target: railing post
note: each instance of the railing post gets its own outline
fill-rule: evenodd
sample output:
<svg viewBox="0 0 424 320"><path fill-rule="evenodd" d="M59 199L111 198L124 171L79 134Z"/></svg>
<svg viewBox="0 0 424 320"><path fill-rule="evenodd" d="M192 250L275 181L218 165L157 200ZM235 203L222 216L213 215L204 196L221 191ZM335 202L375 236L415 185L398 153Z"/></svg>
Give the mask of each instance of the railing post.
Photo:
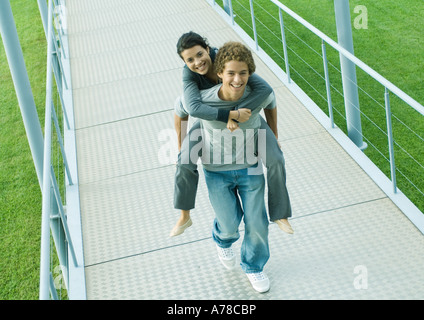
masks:
<svg viewBox="0 0 424 320"><path fill-rule="evenodd" d="M233 27L235 24L235 19L234 19L235 17L233 8L232 4L232 0L229 0L230 10L230 14L231 18Z"/></svg>
<svg viewBox="0 0 424 320"><path fill-rule="evenodd" d="M326 86L327 96L328 105L329 109L329 114L330 118L331 128L334 128L334 122L333 109L331 95L331 85L329 77L328 66L328 62L326 52L326 48L324 40L322 40L322 50L324 69Z"/></svg>
<svg viewBox="0 0 424 320"><path fill-rule="evenodd" d="M362 133L360 108L356 74L356 65L341 53L340 54L340 58L344 96L345 102L346 115L348 135L351 140L363 151L368 145L363 142ZM345 48L349 52L353 54L353 44L351 24L351 18L349 8L349 0L334 0L336 19L337 32L339 45Z"/></svg>
<svg viewBox="0 0 424 320"><path fill-rule="evenodd" d="M41 189L43 184L43 136L28 76L26 69L22 51L9 1L1 1L0 2L0 31L8 61L11 74L14 83L15 89L21 112L35 167L39 183Z"/></svg>
<svg viewBox="0 0 424 320"><path fill-rule="evenodd" d="M224 10L229 16L230 14L230 0L223 0L223 4Z"/></svg>
<svg viewBox="0 0 424 320"><path fill-rule="evenodd" d="M232 0L223 0L224 11L231 17L232 25L235 25L234 16L233 8L232 4Z"/></svg>
<svg viewBox="0 0 424 320"><path fill-rule="evenodd" d="M393 134L391 116L391 111L389 94L389 90L385 87L385 101L386 117L387 131L389 150L391 176L393 187L393 193L397 193L396 171L394 152Z"/></svg>
<svg viewBox="0 0 424 320"><path fill-rule="evenodd" d="M48 20L47 22L48 16L48 10L46 0L37 0L41 18L42 22L46 37L47 37L47 28Z"/></svg>
<svg viewBox="0 0 424 320"><path fill-rule="evenodd" d="M288 56L287 46L285 34L283 17L281 8L279 8L279 16L281 32L282 39L283 45L284 58L285 62L286 72L289 84L291 81L290 74L290 70Z"/></svg>
<svg viewBox="0 0 424 320"><path fill-rule="evenodd" d="M66 172L68 179L69 185L73 185L73 182L71 174L69 167L68 161L65 150L62 136L61 135L60 128L57 116L55 110L54 105L53 103L52 110L52 114L56 132L57 134L58 141L63 159L64 164Z"/></svg>
<svg viewBox="0 0 424 320"><path fill-rule="evenodd" d="M258 51L259 50L258 41L256 26L254 10L253 4L253 0L249 0L250 4L251 15L252 21L252 26L254 34L254 38L256 46L256 50Z"/></svg>
<svg viewBox="0 0 424 320"><path fill-rule="evenodd" d="M50 208L51 194L51 153L52 111L52 98L51 94L52 90L52 66L51 62L52 52L52 40L51 36L52 28L52 22L49 18L48 23L47 52L47 69L46 92L45 119L44 159L43 168L43 191L42 212L41 245L40 272L40 300L48 300L50 296L50 216L51 212ZM51 17L51 13L52 7L49 2L48 11L48 17Z"/></svg>

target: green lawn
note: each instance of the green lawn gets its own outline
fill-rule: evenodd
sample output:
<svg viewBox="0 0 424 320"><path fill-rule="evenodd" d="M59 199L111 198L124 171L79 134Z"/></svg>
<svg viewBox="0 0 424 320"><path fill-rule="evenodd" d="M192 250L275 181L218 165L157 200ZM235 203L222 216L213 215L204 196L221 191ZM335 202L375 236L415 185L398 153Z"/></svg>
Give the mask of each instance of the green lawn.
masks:
<svg viewBox="0 0 424 320"><path fill-rule="evenodd" d="M41 194L5 54L1 43L0 51L0 300L13 299L38 299L41 213ZM424 15L424 3L420 0L379 1L369 0L351 0L352 18L354 18L353 8L357 5L365 5L368 10L368 29L353 30L355 53L362 60L421 103L424 103L424 94L421 83L424 77L423 36L422 19ZM36 0L12 0L11 3L40 120L44 122L46 43ZM285 4L336 41L333 0L282 0ZM300 74L314 84L320 92L325 93L322 80L296 60L295 52L302 52L302 56L317 70L322 71L322 63L319 57L288 32L287 37L290 48L290 63ZM423 141L415 136L395 119L395 137L401 146L424 164ZM393 114L422 136L424 131L424 120L393 97ZM256 15L263 21L269 21L269 28L279 36L279 27L275 20L278 16L273 4L264 0L255 0ZM414 183L424 191L423 174L416 174L423 170L408 159L403 160L404 153L397 147L396 156L402 171L413 177ZM361 95L361 107L370 118L384 129L384 111L373 100ZM382 151L387 156L386 137L367 120L363 120L364 132ZM294 21L285 16L288 29L305 38L308 44L320 53L320 42L308 32L302 31ZM358 71L359 85L370 90L372 96L381 103L384 90ZM292 70L293 79L326 111L326 102ZM248 0L233 0L237 15L237 21L242 25L241 17L250 24L250 18L239 5L249 8ZM282 50L278 42L268 31L258 24L259 34L282 56ZM334 88L334 103L337 110L335 114L337 124L343 128L344 107ZM423 196L418 194L403 181L399 181L403 190L424 210ZM371 146L366 152L388 174L387 162ZM261 40L260 45L283 66L282 59ZM338 68L338 55L330 50L328 54L331 62ZM340 90L340 85L336 84L337 72L331 67L331 77L336 89ZM272 17L265 13L261 7L272 13Z"/></svg>

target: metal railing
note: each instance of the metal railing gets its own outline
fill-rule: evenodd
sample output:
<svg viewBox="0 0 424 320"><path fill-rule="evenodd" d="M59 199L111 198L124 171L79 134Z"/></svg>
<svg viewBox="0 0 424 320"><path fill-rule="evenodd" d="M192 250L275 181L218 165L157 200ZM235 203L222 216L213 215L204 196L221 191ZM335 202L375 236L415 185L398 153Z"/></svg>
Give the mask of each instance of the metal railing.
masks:
<svg viewBox="0 0 424 320"><path fill-rule="evenodd" d="M344 48L309 23L280 2L275 0L271 0L279 9L281 27L283 30L282 10L300 23L306 28L310 30L322 40L323 61L325 72L325 80L327 91L329 113L333 115L333 108L330 90L331 85L328 73L328 62L326 52L326 44L330 45L342 55L364 71L382 85L384 86L384 96L386 115L387 135L389 151L391 178L393 185L393 192L397 193L396 173L396 169L394 152L393 131L391 119L392 118L389 94L391 92L397 96L422 115L424 117L424 107L408 95L375 71ZM332 128L334 126L334 119L330 116ZM286 54L286 64L289 69L288 57Z"/></svg>
<svg viewBox="0 0 424 320"><path fill-rule="evenodd" d="M61 18L57 9L63 2L59 0L49 0L47 6L45 0L39 0L39 7L45 29L47 42L47 69L46 92L43 169L42 200L42 219L41 242L40 275L40 299L44 300L50 298L57 299L57 286L54 281L51 260L52 243L50 231L51 231L60 265L61 280L63 280L65 287L69 287L69 263L68 252L70 253L72 264L78 267L78 262L69 230L64 202L56 178L56 173L52 165L52 140L53 128L55 129L61 156L63 160L62 164L66 173L62 175L67 178L69 186L74 184L69 167L61 133L61 129L53 100L53 76L55 77L57 90L63 113L63 120L69 130L69 122L63 98L63 86L67 87L69 82L66 77L61 61L61 55L66 54L63 48L61 38L62 28L55 28L54 22Z"/></svg>
<svg viewBox="0 0 424 320"><path fill-rule="evenodd" d="M343 72L343 68L339 68L329 61L327 54L328 48L334 49L339 56L340 60L346 59L383 87L382 98L376 98L357 84L356 79L346 78L348 82L354 83L362 95L366 96L374 105L384 109L384 119L378 123L357 106L354 106L354 111L359 113L359 122L361 117L372 125L378 133L385 137L387 150L382 150L381 143L375 143L376 137L368 133L363 136L366 143L379 157L383 158L382 162L389 162L389 174L394 195L398 192L398 184L397 173L401 176L411 188L419 198L424 195L424 184L413 181L416 175L424 177L424 157L416 156L399 142L399 137L394 135L392 120L395 119L397 124L416 140L419 147L424 149L424 138L421 131L410 129L413 125L410 119L404 121L392 113L391 100L394 96L415 111L415 119L420 118L424 120L424 107L419 103L362 61L353 54L312 25L286 6L276 0L269 0L269 4L265 1L243 0L223 0L223 8L230 16L233 26L237 20L253 40L258 53L260 49L259 41L269 49L270 54L277 56L279 61L284 61L286 80L289 85L293 82L292 74L306 84L316 96L327 104L327 112L331 128L349 126L348 110L346 106L346 115L335 107L333 94L340 95L346 104L353 104L335 83L334 77L331 82L329 69L335 70L342 78L347 76ZM317 37L320 43L321 50L314 50L301 36L297 36L295 31L289 29L283 18L283 14L289 17ZM295 42L305 44L321 61L323 72L313 67L301 53L296 51L289 46L295 46L286 39L287 33L296 38ZM294 57L310 69L312 74L324 82L323 89L316 89L317 85L306 76L302 76L301 72L295 68L290 60ZM395 161L406 161L397 159L395 150L413 164L419 173L411 175L403 172ZM279 38L280 48L275 46L276 39L272 44L267 43L268 39L257 31L259 26L274 38ZM266 23L260 20L254 10L261 11L262 17L266 14ZM345 119L345 123L336 123L335 116ZM274 14L268 12L272 7L279 11ZM277 24L279 28L279 35L275 30ZM216 5L219 1L213 1L212 6ZM362 136L363 132L360 128L358 133ZM353 130L359 130L354 125ZM371 153L371 149L366 151Z"/></svg>
<svg viewBox="0 0 424 320"><path fill-rule="evenodd" d="M61 132L62 121L66 123L66 128L70 130L69 123L63 97L64 90L70 83L64 71L61 58L65 52L61 39L61 30L54 29L53 20L59 18L53 14L55 9L65 2L60 0L49 1L47 6L46 0L38 0L39 7L47 40L47 69L46 90L45 123L44 138L31 88L17 31L9 1L0 1L0 30L23 120L24 125L42 194L42 212L40 274L40 282L39 295L40 299L59 298L57 293L55 280L59 280L60 289L69 287L69 270L83 263L80 249L77 258L67 221L65 187L67 192L74 183L76 174L72 177ZM58 96L57 105L61 105L63 112L56 112L53 100L53 92ZM55 77L57 90L53 91L53 73ZM60 264L59 269L52 266L56 259ZM57 139L52 139L53 127L56 132ZM52 271L60 274L53 280ZM56 247L57 257L51 254ZM53 160L57 161L57 165L53 166ZM58 177L63 185L59 186ZM53 147L56 152L51 152Z"/></svg>

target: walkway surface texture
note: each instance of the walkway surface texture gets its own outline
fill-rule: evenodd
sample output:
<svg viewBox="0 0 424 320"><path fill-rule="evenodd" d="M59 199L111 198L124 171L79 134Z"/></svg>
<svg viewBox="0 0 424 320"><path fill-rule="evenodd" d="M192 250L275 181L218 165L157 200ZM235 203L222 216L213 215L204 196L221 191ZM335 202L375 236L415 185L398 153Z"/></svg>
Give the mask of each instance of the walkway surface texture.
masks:
<svg viewBox="0 0 424 320"><path fill-rule="evenodd" d="M210 205L202 171L195 209L192 214L193 224L182 236L172 238L168 236L180 213L173 208L173 188L175 165L161 163L159 151L165 144L160 135L163 130L173 130L173 103L182 90L181 80L183 61L176 55L176 41L182 33L192 30L206 36L211 44L218 47L228 40L241 40L205 0L68 0L68 25L74 104L87 295L87 299L371 299L424 298L424 237L417 229L260 59L256 56L257 72L273 86L277 97L279 138L285 155L288 178L287 183L292 202L294 235L285 234L274 224L270 225L270 245L271 257L265 269L271 281L271 290L264 294L255 293L241 268L228 272L220 263L211 236L211 229L214 213ZM239 253L241 239L234 245Z"/></svg>

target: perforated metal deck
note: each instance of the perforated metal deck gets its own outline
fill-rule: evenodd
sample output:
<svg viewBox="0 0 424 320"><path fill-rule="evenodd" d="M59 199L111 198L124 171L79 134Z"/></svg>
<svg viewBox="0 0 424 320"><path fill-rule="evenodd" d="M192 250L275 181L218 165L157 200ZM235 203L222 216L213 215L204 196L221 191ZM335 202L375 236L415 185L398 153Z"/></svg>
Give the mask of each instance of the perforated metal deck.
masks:
<svg viewBox="0 0 424 320"><path fill-rule="evenodd" d="M200 180L196 208L192 213L193 226L180 236L173 239L168 236L180 213L172 207L175 165L160 163L157 154L164 142L159 139L160 130L173 130L173 102L181 92L181 74L183 63L175 52L176 41L182 33L192 30L206 36L213 46L221 46L226 40L242 40L204 0L68 0L68 26L72 73L86 281L87 299L424 299L424 237L386 195L256 55L257 72L273 86L277 96L279 137L285 156L289 190L292 202L294 235L285 234L274 224L270 224L270 241L271 257L265 269L271 280L271 290L264 294L255 293L241 269L228 271L220 265L211 236L213 214L203 176ZM359 276L367 276L366 288L354 285Z"/></svg>

